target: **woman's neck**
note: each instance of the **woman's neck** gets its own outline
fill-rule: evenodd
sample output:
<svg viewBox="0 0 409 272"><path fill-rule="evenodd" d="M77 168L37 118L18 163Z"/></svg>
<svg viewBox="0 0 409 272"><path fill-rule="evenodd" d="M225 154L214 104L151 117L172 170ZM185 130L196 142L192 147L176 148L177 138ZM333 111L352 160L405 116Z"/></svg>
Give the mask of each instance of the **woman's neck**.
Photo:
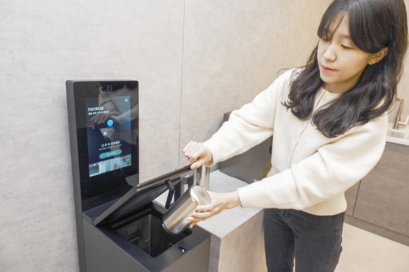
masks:
<svg viewBox="0 0 409 272"><path fill-rule="evenodd" d="M328 83L324 82L322 86L323 88L329 92L336 94L342 94L346 92L355 86L358 82L363 72L362 70L362 72L358 74L352 78L349 78L347 81L341 82Z"/></svg>

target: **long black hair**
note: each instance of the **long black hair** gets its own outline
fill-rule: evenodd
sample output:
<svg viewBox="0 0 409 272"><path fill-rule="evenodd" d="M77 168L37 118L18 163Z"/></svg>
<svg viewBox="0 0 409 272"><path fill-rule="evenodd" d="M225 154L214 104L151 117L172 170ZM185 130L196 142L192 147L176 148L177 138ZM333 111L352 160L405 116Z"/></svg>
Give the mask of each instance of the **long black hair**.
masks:
<svg viewBox="0 0 409 272"><path fill-rule="evenodd" d="M408 34L406 8L403 0L335 0L328 8L322 18L317 33L319 38L325 38L329 31L329 27L334 19L347 17L349 30L352 42L361 50L368 53L376 53L387 46L388 54L378 63L367 66L356 85L344 93L338 98L316 111L312 118L312 122L322 134L329 138L336 137L343 134L352 127L364 124L382 115L390 109L396 97L398 83L403 72L404 60L408 42L407 33ZM309 120L314 108L314 102L316 95L323 83L321 79L317 57L318 44L309 57L305 66L294 71L290 86L289 100L282 104L294 114L299 120Z"/></svg>

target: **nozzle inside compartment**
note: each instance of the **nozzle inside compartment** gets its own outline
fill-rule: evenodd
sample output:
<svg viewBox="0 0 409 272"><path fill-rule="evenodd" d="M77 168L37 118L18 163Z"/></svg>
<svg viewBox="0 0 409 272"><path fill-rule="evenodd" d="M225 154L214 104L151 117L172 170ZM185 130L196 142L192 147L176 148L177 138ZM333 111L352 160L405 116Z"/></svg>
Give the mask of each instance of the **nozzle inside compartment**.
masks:
<svg viewBox="0 0 409 272"><path fill-rule="evenodd" d="M137 246L147 254L152 257L156 257L192 233L192 231L188 229L177 235L172 235L165 231L165 230L162 226L162 215L151 209L150 209L142 213L133 216L135 219L120 225L117 222L116 227L112 226L116 232L133 244Z"/></svg>

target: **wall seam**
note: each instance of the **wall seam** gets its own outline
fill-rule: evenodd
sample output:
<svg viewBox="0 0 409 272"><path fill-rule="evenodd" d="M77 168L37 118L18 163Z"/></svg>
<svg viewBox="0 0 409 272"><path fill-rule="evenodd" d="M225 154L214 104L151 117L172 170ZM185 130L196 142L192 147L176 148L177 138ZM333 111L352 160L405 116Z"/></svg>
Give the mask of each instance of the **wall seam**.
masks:
<svg viewBox="0 0 409 272"><path fill-rule="evenodd" d="M292 49L294 44L294 25L295 15L297 7L297 0L294 0L293 2L293 6L291 18L291 46L289 46L285 49L287 49L286 59L286 63L290 62L289 61L289 57L287 57L291 54L290 49Z"/></svg>
<svg viewBox="0 0 409 272"><path fill-rule="evenodd" d="M182 52L181 79L181 84L180 103L180 112L179 131L179 139L178 158L178 166L180 163L180 156L179 152L181 151L181 139L182 119L182 113L183 93L183 86L184 66L184 54L185 34L185 27L186 7L186 0L184 0L183 22L182 43Z"/></svg>

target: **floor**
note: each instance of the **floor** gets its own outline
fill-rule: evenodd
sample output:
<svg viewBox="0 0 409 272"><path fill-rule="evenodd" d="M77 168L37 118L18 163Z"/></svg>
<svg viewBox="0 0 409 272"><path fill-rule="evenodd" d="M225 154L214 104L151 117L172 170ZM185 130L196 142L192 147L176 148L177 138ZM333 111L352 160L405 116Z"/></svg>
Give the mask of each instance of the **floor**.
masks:
<svg viewBox="0 0 409 272"><path fill-rule="evenodd" d="M343 253L342 251L340 262L337 267L336 272L409 272L409 247L371 233L347 224L344 224L343 241Z"/></svg>

